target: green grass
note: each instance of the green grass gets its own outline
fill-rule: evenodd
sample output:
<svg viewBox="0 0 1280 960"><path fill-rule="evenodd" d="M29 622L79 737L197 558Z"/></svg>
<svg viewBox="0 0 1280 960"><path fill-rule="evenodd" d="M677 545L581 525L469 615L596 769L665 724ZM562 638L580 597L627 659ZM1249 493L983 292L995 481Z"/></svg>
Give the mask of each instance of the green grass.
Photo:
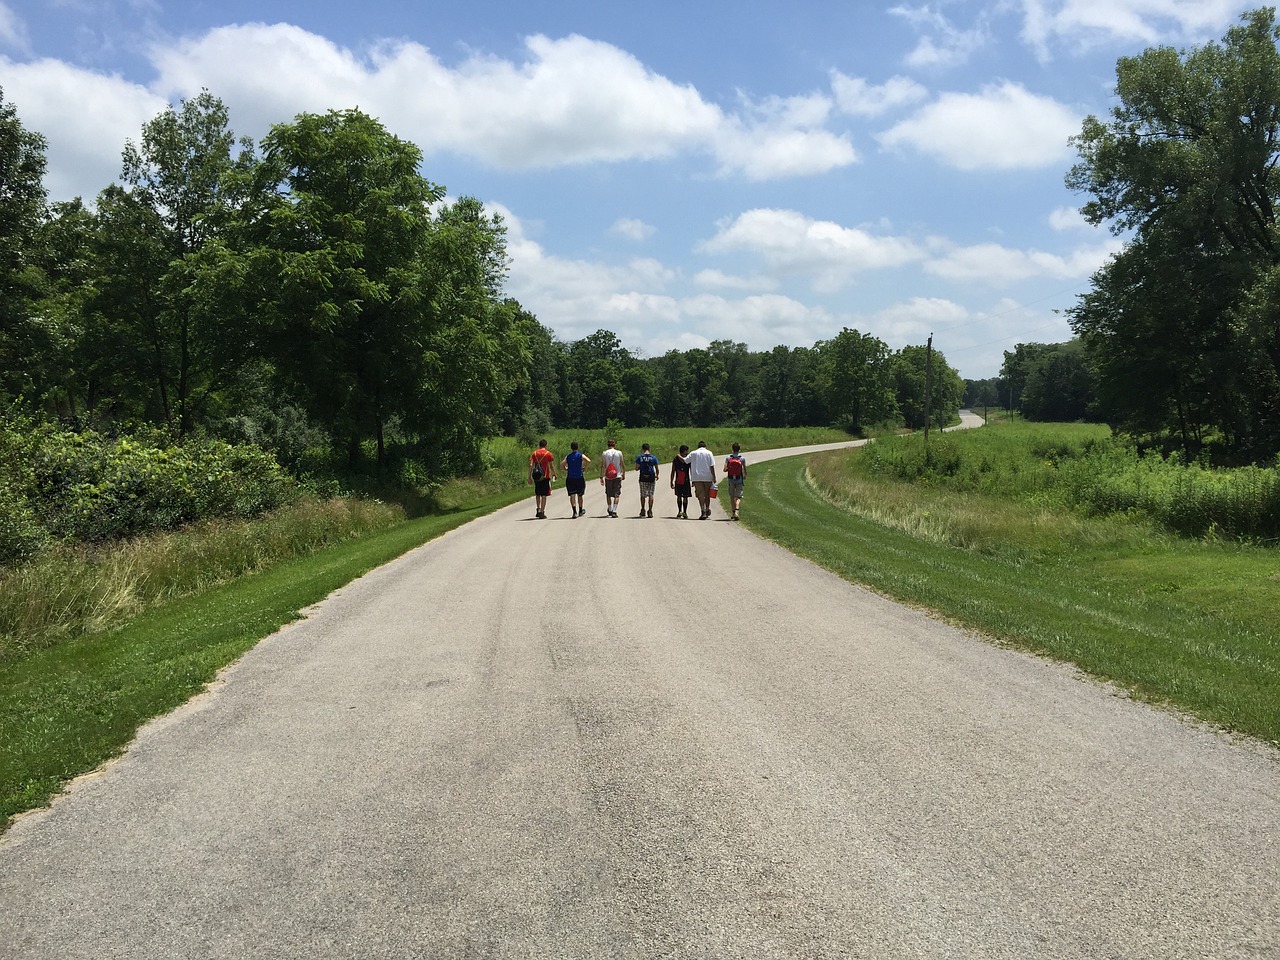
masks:
<svg viewBox="0 0 1280 960"><path fill-rule="evenodd" d="M182 704L263 637L298 617L300 611L362 574L447 531L526 495L521 489L494 495L470 506L407 521L375 533L343 542L146 612L117 629L26 651L22 656L0 664L0 825L14 814L41 805L61 789L63 783L120 753L143 723Z"/></svg>
<svg viewBox="0 0 1280 960"><path fill-rule="evenodd" d="M763 463L753 468L751 499L743 518L750 529L850 580L1010 644L1078 665L1090 674L1116 682L1140 699L1178 707L1221 727L1280 744L1280 552L1259 546L1178 539L1131 517L1090 518L1065 509L981 493L960 493L919 483L867 479L849 470L847 452Z"/></svg>

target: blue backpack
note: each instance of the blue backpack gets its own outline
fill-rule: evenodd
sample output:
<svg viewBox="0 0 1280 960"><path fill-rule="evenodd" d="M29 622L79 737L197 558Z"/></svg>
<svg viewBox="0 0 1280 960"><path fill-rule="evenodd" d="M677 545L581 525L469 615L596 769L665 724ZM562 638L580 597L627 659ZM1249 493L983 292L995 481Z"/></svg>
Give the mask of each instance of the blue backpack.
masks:
<svg viewBox="0 0 1280 960"><path fill-rule="evenodd" d="M653 482L656 478L657 474L658 462L655 456L651 453L642 453L637 459L637 465L639 469L640 480L643 482Z"/></svg>

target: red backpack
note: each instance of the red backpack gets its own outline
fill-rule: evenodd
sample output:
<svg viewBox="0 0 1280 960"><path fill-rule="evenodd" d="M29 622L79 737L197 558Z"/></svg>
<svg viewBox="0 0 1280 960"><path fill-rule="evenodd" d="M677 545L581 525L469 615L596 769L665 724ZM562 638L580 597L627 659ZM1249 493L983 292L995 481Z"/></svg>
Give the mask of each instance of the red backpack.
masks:
<svg viewBox="0 0 1280 960"><path fill-rule="evenodd" d="M743 461L740 455L734 454L729 457L726 462L726 474L729 479L741 479L743 475L744 469Z"/></svg>

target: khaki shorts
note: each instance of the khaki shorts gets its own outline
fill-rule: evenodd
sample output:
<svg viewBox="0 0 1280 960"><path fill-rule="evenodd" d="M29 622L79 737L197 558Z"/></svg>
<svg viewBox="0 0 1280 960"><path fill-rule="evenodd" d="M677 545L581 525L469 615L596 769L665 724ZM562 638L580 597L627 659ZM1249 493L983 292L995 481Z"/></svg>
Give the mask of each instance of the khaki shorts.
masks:
<svg viewBox="0 0 1280 960"><path fill-rule="evenodd" d="M622 479L619 477L605 479L605 488L606 496L610 498L621 497Z"/></svg>
<svg viewBox="0 0 1280 960"><path fill-rule="evenodd" d="M712 481L694 481L693 484L694 493L699 501L704 503L708 501L710 496L710 489L712 485Z"/></svg>

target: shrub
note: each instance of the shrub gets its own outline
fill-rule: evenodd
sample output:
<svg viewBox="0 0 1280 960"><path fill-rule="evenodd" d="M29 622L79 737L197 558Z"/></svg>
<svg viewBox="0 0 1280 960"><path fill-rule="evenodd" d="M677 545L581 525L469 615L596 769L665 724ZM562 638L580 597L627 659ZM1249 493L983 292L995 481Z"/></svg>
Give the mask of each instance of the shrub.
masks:
<svg viewBox="0 0 1280 960"><path fill-rule="evenodd" d="M100 542L178 526L206 518L248 518L290 502L297 494L296 484L269 454L254 446L209 439L190 440L182 445L168 445L160 432L143 430L131 436L107 437L90 430L75 432L20 416L11 416L0 423L0 530L0 563L27 558L48 538L74 542Z"/></svg>

